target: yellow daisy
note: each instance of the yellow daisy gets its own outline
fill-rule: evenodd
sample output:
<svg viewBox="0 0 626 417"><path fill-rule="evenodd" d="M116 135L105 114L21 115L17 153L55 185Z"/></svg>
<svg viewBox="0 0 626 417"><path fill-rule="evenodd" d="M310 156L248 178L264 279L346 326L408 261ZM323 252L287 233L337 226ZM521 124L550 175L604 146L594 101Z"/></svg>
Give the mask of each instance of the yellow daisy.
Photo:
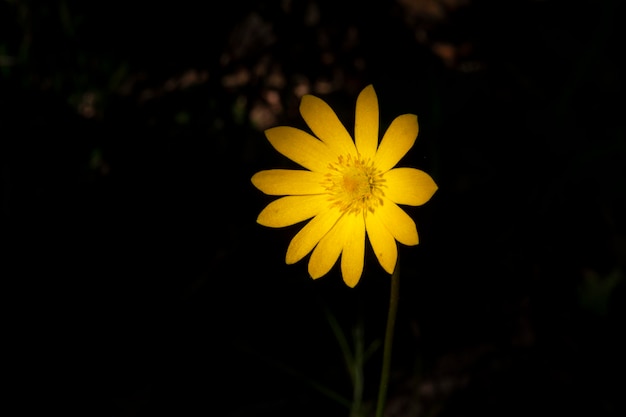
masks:
<svg viewBox="0 0 626 417"><path fill-rule="evenodd" d="M397 258L397 241L405 245L418 245L418 236L415 223L397 204L417 206L427 203L438 187L427 173L414 168L393 168L414 144L418 133L417 116L410 113L395 118L378 144L379 118L378 100L373 86L369 85L358 96L356 105L354 141L331 107L321 99L311 95L304 95L300 105L300 114L315 136L296 128L285 126L274 127L265 131L266 138L277 151L302 166L305 170L272 169L258 172L251 178L253 185L266 194L283 196L267 205L258 216L258 223L268 227L281 228L311 219L293 238L287 249L286 264L293 264L311 253L307 271L315 279L327 274L341 255L341 270L344 282L352 288L357 284L363 272L366 233L380 265L389 273L393 273Z"/></svg>

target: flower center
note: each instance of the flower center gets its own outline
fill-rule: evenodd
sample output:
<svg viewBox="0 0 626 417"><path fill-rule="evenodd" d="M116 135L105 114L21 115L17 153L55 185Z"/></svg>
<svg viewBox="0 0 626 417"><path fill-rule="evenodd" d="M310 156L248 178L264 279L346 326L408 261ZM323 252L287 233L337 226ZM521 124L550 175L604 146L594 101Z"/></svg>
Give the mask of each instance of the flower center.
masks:
<svg viewBox="0 0 626 417"><path fill-rule="evenodd" d="M383 187L384 180L381 172L374 167L368 159L368 161L349 155L345 158L342 154L337 161L329 164L329 171L326 175L323 185L330 195L331 204L339 207L341 211L348 213L366 213L367 211L374 212L375 208L382 203L382 197L384 196Z"/></svg>

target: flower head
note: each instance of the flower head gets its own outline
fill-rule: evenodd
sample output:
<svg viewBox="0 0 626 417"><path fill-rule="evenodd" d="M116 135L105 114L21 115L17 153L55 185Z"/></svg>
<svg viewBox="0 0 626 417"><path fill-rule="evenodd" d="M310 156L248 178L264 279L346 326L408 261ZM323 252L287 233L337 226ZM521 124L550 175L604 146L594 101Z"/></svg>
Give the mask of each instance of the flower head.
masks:
<svg viewBox="0 0 626 417"><path fill-rule="evenodd" d="M273 169L258 172L252 178L252 183L265 194L283 196L267 205L259 215L257 221L262 225L276 228L289 226L310 219L291 241L287 249L286 264L293 264L311 253L308 266L309 273L314 280L328 273L341 255L341 270L344 282L352 288L358 283L363 271L366 234L380 264L388 273L392 274L397 258L397 242L407 245L418 245L418 236L415 223L397 204L418 206L428 201L437 189L437 185L427 173L414 168L394 168L413 145L418 133L417 116L410 114L400 115L392 122L379 143L379 118L378 101L374 88L370 84L359 94L356 105L354 141L329 105L315 96L305 95L301 101L300 112L314 136L300 129L284 126L274 127L265 131L266 137L277 151L302 166L304 170Z"/></svg>

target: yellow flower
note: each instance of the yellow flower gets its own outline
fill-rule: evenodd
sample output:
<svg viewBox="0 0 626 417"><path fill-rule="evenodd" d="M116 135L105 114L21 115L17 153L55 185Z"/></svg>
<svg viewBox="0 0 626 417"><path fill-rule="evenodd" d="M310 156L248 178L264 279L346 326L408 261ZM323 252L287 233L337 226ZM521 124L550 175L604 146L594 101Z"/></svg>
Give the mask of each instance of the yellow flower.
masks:
<svg viewBox="0 0 626 417"><path fill-rule="evenodd" d="M358 96L356 106L354 141L329 105L316 96L304 95L300 105L300 113L315 136L296 128L285 126L274 127L265 131L267 139L277 151L302 166L307 170L274 169L257 172L251 179L254 185L267 195L285 196L272 202L262 210L257 220L261 225L277 228L288 226L311 219L293 238L287 250L286 263L293 264L312 252L309 260L308 271L312 278L316 279L328 273L341 255L341 270L344 282L352 288L357 284L363 272L366 233L380 265L389 273L393 273L397 258L397 241L405 245L418 245L418 236L415 223L397 204L416 206L426 203L438 188L428 173L412 168L393 168L414 144L418 133L417 115L408 114L402 115L394 119L378 144L379 120L378 100L373 86L369 85Z"/></svg>

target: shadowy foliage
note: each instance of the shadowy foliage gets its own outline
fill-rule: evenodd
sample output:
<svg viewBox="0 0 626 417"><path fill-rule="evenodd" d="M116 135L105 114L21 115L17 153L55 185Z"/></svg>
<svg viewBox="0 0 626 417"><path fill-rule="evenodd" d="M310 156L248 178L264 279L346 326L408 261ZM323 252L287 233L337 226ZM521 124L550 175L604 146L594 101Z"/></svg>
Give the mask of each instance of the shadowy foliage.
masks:
<svg viewBox="0 0 626 417"><path fill-rule="evenodd" d="M396 114L417 113L420 125L419 141L401 163L430 172L440 188L429 204L409 212L417 222L421 242L417 248L401 248L403 268L389 407L390 416L435 416L623 415L625 359L624 328L626 237L626 167L622 3L615 0L568 2L563 1L407 0L366 2L311 0L158 3L141 1L7 0L0 2L0 129L3 199L3 275L9 305L12 357L20 369L14 381L23 408L94 415L345 416L349 410L315 388L318 383L350 398L350 384L337 343L323 312L328 308L348 336L363 321L365 344L377 343L383 332L389 280L370 255L363 278L355 290L345 288L336 270L317 282L307 276L305 262L286 267L283 256L294 229L267 232L254 221L268 200L249 183L252 173L270 166L293 166L270 149L262 130L281 123L306 128L297 111L301 95L312 92L328 101L352 130L355 97L365 85L374 84L381 104L381 131ZM377 353L367 362L366 402L375 399Z"/></svg>

